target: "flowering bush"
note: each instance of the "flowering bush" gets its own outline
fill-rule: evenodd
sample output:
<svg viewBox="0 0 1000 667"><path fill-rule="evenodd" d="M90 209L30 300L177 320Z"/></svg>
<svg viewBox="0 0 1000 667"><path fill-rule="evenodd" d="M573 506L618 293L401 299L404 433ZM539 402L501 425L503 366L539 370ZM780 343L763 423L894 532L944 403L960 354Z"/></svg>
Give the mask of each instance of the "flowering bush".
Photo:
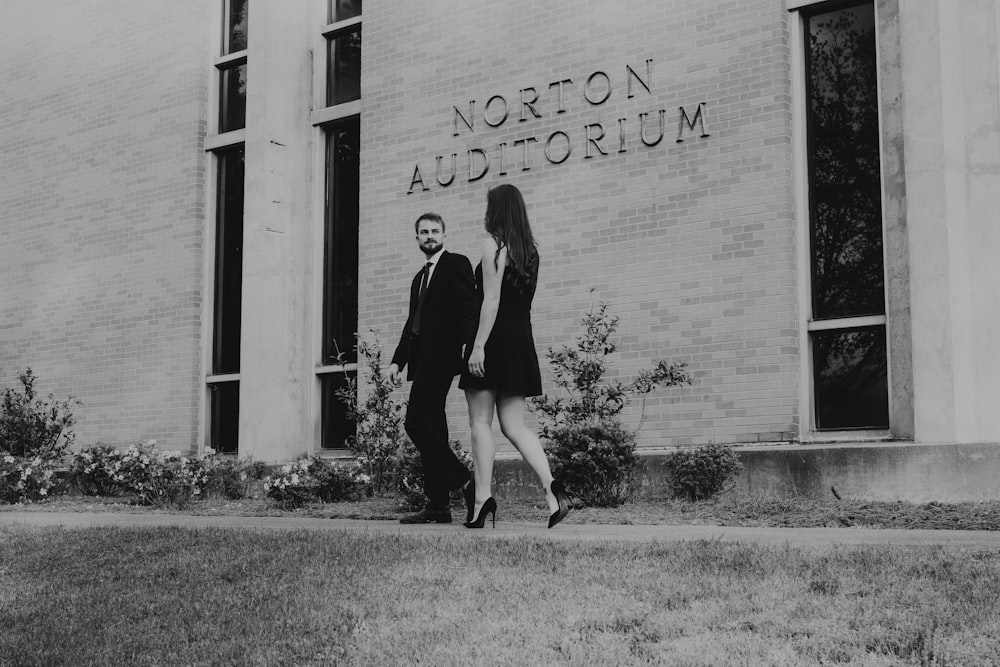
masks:
<svg viewBox="0 0 1000 667"><path fill-rule="evenodd" d="M72 455L69 466L69 478L72 485L80 494L94 496L116 496L124 493L124 488L115 478L115 471L119 465L123 455L122 451L110 446L98 446L76 452Z"/></svg>
<svg viewBox="0 0 1000 667"><path fill-rule="evenodd" d="M75 488L84 495L112 496L136 496L141 503L182 508L191 498L215 495L231 499L246 498L252 485L263 477L264 467L262 463L246 460L238 460L223 456L210 449L200 456L184 456L178 451L155 451L155 440L146 443L134 444L123 450L108 446L99 446L80 451L73 455L69 467L70 478Z"/></svg>
<svg viewBox="0 0 1000 667"><path fill-rule="evenodd" d="M201 495L208 481L208 473L201 457L188 457L177 451L159 451L155 449L156 441L151 440L145 443L131 444L124 451L110 447L97 447L74 454L70 466L70 474L74 484L82 493L96 495L132 495L141 504L182 509L195 497Z"/></svg>
<svg viewBox="0 0 1000 667"><path fill-rule="evenodd" d="M209 448L200 459L205 470L206 480L203 491L206 496L214 496L234 500L245 498L251 495L251 490L255 483L263 479L267 468L262 462L245 459L236 459L223 456Z"/></svg>
<svg viewBox="0 0 1000 667"><path fill-rule="evenodd" d="M371 479L362 464L353 460L330 460L314 455L301 458L292 463L284 465L271 474L264 478L265 495L283 509L295 509L312 502L332 502L357 499L366 494L371 483Z"/></svg>
<svg viewBox="0 0 1000 667"><path fill-rule="evenodd" d="M58 458L40 456L28 457L17 457L5 452L0 452L0 501L10 503L42 500L51 495L60 483L55 474Z"/></svg>

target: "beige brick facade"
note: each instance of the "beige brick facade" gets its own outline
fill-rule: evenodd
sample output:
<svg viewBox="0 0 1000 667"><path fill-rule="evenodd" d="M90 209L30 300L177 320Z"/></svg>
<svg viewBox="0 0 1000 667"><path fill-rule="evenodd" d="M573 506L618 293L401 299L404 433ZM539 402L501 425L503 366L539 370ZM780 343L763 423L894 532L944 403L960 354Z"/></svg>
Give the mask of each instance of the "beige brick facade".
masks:
<svg viewBox="0 0 1000 667"><path fill-rule="evenodd" d="M449 249L477 258L488 187L514 182L525 195L543 261L533 316L546 389L553 389L544 350L573 342L585 310L602 300L621 318L613 375L625 379L661 359L688 362L694 385L651 394L639 438L646 447L806 440L809 436L809 361L806 346L801 164L801 100L796 101L795 11L802 0L673 0L611 3L594 0L365 2L362 53L359 332L375 329L390 352L405 318L407 284L420 262L411 231L416 215L431 210L445 216ZM10 386L24 366L34 367L43 392L80 397L78 441L85 445L155 439L167 448L196 449L205 444L207 352L211 323L214 159L210 153L220 4L215 0L157 3L0 0L0 386ZM918 5L879 0L886 226L893 435L923 441L1000 440L998 419L981 417L974 428L957 428L958 405L987 405L998 396L986 350L994 348L999 308L960 267L987 254L994 232L965 218L989 209L1000 151L995 141L996 106L997 72L999 9L975 0L960 0L981 34L968 58L955 49L963 26L940 23L940 0ZM323 89L325 3L315 0L250 0L248 84L245 238L255 264L245 271L243 359L241 434L241 448L263 459L288 458L318 446L323 212ZM947 230L922 211L906 211L914 182L928 199L941 202ZM467 441L464 399L456 389L448 409L454 437ZM951 313L943 295L975 288L972 307ZM628 408L626 422L638 426L640 405ZM958 139L966 141L964 157L950 152ZM255 67L254 47L272 55ZM962 100L964 117L942 100ZM949 183L942 194L926 183Z"/></svg>
<svg viewBox="0 0 1000 667"><path fill-rule="evenodd" d="M540 14L533 3L375 4L365 10L364 86L362 204L361 244L362 274L362 320L393 331L404 314L406 278L419 264L408 230L417 213L433 209L446 217L449 247L472 256L478 253L487 188L501 182L515 183L524 193L542 256L541 279L533 313L538 351L572 342L593 299L607 301L620 320L620 353L613 362L620 377L627 377L663 358L688 362L695 378L693 386L650 396L640 442L651 445L787 440L797 437L798 346L787 17L777 1L756 2L594 3L583 12L577 2L548 3ZM483 149L491 160L485 177L469 182L469 149ZM658 137L660 109L663 114L663 140L648 147L640 137L640 113L645 115L645 138L651 144ZM454 152L458 172L448 187L439 186L436 156L443 156L440 181L448 182ZM566 139L558 135L550 145L551 161L543 154L547 140L555 132L564 132L573 150L564 162ZM693 117L700 107L705 126L690 130L679 109ZM428 190L407 194L417 165ZM456 400L452 424L464 421L462 400ZM535 96L538 118L520 103ZM474 155L473 177L482 170L481 154ZM452 107L474 124L472 132Z"/></svg>
<svg viewBox="0 0 1000 667"><path fill-rule="evenodd" d="M192 448L197 438L202 387L201 360L206 161L203 145L208 105L209 4L198 1L138 4L122 0L35 3L22 0L0 2L0 229L0 386L14 386L17 372L30 365L39 378L40 391L79 397L77 434L81 443L122 443L154 438L167 447Z"/></svg>

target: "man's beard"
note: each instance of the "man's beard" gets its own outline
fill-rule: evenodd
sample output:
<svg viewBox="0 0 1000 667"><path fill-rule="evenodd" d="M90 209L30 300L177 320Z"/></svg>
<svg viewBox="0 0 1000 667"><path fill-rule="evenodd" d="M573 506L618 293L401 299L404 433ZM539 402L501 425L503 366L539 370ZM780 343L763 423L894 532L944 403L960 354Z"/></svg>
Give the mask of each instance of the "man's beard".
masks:
<svg viewBox="0 0 1000 667"><path fill-rule="evenodd" d="M430 257L442 248L442 244L435 242L429 242L421 245L421 249L426 256Z"/></svg>

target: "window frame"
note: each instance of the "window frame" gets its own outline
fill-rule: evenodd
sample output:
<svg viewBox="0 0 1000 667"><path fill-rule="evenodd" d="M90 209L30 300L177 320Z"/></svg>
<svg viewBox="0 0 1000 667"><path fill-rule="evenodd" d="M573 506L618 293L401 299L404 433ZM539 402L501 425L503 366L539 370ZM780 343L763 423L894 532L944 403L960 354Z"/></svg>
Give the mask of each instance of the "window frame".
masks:
<svg viewBox="0 0 1000 667"><path fill-rule="evenodd" d="M361 121L361 99L320 107L311 112L311 122L315 130L314 172L322 177L315 179L314 208L316 215L313 265L319 267L314 294L314 312L318 313L313 354L317 361L314 372L314 433L314 450L324 455L345 456L350 452L345 446L326 447L324 440L327 418L324 408L324 379L333 373L358 378L359 366L358 362L336 363L325 363L323 339L325 323L326 237L327 214L326 190L329 179L327 168L328 135L337 122L356 118ZM362 14L345 20L330 22L333 11L329 0L323 2L318 22L323 26L316 34L314 52L324 54L322 65L314 68L313 89L315 99L327 102L329 59L326 55L329 40L362 27Z"/></svg>
<svg viewBox="0 0 1000 667"><path fill-rule="evenodd" d="M814 285L812 247L812 205L810 199L810 180L809 161L811 136L808 125L809 117L807 43L806 20L817 14L863 4L857 0L786 0L789 20L795 187L795 209L799 266L799 296L800 394L799 439L804 442L852 440L890 440L893 421L893 394L891 348L888 344L888 284L886 246L885 193L882 97L882 71L876 71L876 93L879 135L883 294L883 313L846 317L831 317L820 319L814 317ZM889 428L860 427L856 428L822 429L818 428L815 379L815 364L812 339L816 332L844 331L880 326L886 339L886 371ZM874 8L876 44L876 63L880 63L878 0L869 0Z"/></svg>
<svg viewBox="0 0 1000 667"><path fill-rule="evenodd" d="M235 454L239 454L238 426L239 418L239 387L241 376L239 372L217 372L215 368L216 348L216 310L218 295L218 229L222 222L219 217L221 211L220 199L223 189L221 167L224 153L243 147L245 164L246 127L236 128L226 132L220 132L223 101L222 86L223 72L247 63L248 49L226 53L229 42L229 23L232 0L221 0L216 18L218 22L213 31L217 40L216 56L211 61L212 83L210 90L208 111L209 125L203 148L210 156L206 171L206 192L205 249L203 258L204 294L210 297L203 299L202 318L205 333L202 346L202 367L204 371L204 385L199 409L200 415L199 439L202 451L214 445L221 426L213 417L215 406L219 398L218 390L236 385L236 405L237 439Z"/></svg>

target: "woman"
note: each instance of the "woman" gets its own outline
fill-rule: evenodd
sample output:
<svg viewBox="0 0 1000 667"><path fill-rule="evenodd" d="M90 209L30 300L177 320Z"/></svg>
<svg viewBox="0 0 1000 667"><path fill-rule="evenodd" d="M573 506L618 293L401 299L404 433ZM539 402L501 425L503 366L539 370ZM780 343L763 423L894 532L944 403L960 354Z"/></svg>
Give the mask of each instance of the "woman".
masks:
<svg viewBox="0 0 1000 667"><path fill-rule="evenodd" d="M488 191L485 227L489 237L483 242L482 259L476 270L477 295L481 301L479 324L475 339L466 349L467 369L462 375L459 385L465 392L469 411L474 469L474 493L466 492L467 528L483 528L487 516L491 515L495 526L496 503L490 493L495 450L492 429L494 410L499 417L501 430L535 472L545 490L550 512L549 529L563 520L570 510L563 485L553 478L543 449L537 437L524 423L525 397L541 395L541 377L531 329L530 310L537 283L539 259L521 192L514 185L502 184Z"/></svg>

